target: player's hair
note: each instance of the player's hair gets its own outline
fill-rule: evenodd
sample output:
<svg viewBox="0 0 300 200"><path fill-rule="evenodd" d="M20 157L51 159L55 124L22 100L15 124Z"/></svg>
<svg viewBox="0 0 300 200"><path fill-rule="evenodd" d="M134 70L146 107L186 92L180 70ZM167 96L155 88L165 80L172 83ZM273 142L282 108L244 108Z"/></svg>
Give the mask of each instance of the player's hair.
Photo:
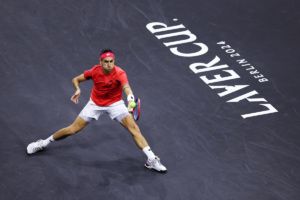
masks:
<svg viewBox="0 0 300 200"><path fill-rule="evenodd" d="M108 52L115 54L114 53L111 49L104 49L102 50L101 51L100 56L105 53L109 53Z"/></svg>

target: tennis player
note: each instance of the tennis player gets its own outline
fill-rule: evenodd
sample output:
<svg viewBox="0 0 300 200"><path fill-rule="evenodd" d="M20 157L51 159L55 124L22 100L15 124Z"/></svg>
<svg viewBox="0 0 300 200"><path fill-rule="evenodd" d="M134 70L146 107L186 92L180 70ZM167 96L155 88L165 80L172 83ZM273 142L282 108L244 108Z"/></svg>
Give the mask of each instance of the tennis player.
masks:
<svg viewBox="0 0 300 200"><path fill-rule="evenodd" d="M88 70L72 79L72 82L75 88L75 92L70 100L76 104L78 103L81 92L79 84L87 80L93 80L93 87L91 92L90 99L72 124L59 130L48 138L44 140L41 139L35 142L30 143L27 147L27 153L32 154L42 150L48 146L51 142L59 140L75 134L82 130L85 127L93 120L98 120L99 117L104 114L108 114L110 118L119 122L130 132L136 144L145 154L148 158L145 165L149 169L153 169L159 172L166 172L167 170L165 166L161 164L159 157L154 154L150 147L130 113L134 109L128 105L135 99L132 91L129 85L126 72L119 67L115 65L115 55L113 51L109 49L106 49L101 52L99 59L99 63ZM128 107L126 108L124 101L122 99L122 90L127 96Z"/></svg>

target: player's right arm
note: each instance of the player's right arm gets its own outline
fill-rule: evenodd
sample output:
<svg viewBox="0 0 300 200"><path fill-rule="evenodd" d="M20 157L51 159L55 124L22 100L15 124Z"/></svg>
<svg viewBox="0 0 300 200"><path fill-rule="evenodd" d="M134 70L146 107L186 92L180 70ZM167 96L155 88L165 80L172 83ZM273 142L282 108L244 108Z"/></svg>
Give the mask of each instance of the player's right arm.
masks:
<svg viewBox="0 0 300 200"><path fill-rule="evenodd" d="M79 99L81 92L79 85L79 83L87 80L84 76L84 74L81 74L77 76L72 79L72 82L75 89L75 93L72 95L71 99L72 103L73 101L76 105L79 101Z"/></svg>

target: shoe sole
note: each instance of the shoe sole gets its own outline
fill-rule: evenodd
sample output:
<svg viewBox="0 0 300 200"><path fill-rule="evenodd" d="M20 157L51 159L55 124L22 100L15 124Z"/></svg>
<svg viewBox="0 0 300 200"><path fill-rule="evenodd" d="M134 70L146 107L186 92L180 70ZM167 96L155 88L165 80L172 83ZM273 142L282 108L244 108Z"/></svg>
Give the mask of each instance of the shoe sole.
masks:
<svg viewBox="0 0 300 200"><path fill-rule="evenodd" d="M29 153L28 148L26 148L26 153L29 155L31 155L41 151L44 151L46 149L44 148L43 148L34 152L30 152Z"/></svg>
<svg viewBox="0 0 300 200"><path fill-rule="evenodd" d="M27 155L32 155L38 152L42 151L44 150L40 150L35 152L30 152L26 151Z"/></svg>
<svg viewBox="0 0 300 200"><path fill-rule="evenodd" d="M153 171L163 174L167 173L167 170L163 171L160 171L153 168L145 164L144 167L152 171Z"/></svg>

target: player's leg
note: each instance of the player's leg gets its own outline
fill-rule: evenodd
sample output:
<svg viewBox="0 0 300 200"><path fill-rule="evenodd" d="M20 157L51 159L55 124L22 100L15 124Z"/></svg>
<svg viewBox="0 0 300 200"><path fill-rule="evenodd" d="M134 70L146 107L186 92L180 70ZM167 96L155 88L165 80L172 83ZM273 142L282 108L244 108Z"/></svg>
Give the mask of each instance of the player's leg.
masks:
<svg viewBox="0 0 300 200"><path fill-rule="evenodd" d="M167 170L165 166L161 164L160 159L154 154L145 138L142 134L138 126L131 115L127 115L121 120L121 124L130 132L135 142L139 148L143 150L143 151L147 157L148 158L146 163L145 166L146 167L150 169L153 169L160 172L166 172Z"/></svg>
<svg viewBox="0 0 300 200"><path fill-rule="evenodd" d="M56 140L59 140L75 134L84 128L91 121L95 119L98 119L101 114L101 112L98 108L93 101L90 100L82 110L77 118L75 119L73 123L66 127L59 130L49 137L47 139L43 140L41 139L35 142L31 143L27 146L27 153L30 154L34 153L38 151L42 150L52 142Z"/></svg>
<svg viewBox="0 0 300 200"><path fill-rule="evenodd" d="M131 115L127 115L121 120L121 124L130 132L134 140L134 141L138 147L142 150L146 147L149 146L148 143L142 134L138 126L133 119Z"/></svg>
<svg viewBox="0 0 300 200"><path fill-rule="evenodd" d="M54 140L59 140L63 139L67 137L75 134L82 130L82 129L88 125L88 122L83 119L79 116L78 116L72 124L66 127L59 130L52 135Z"/></svg>
<svg viewBox="0 0 300 200"><path fill-rule="evenodd" d="M88 125L88 122L83 119L79 116L74 120L74 122L68 126L57 131L52 135L46 139L44 140L41 139L35 142L30 143L27 147L27 152L28 154L32 154L38 151L40 151L47 147L51 142L58 140L63 139L69 136L73 135L77 133L81 130Z"/></svg>
<svg viewBox="0 0 300 200"><path fill-rule="evenodd" d="M120 101L115 103L108 107L106 111L107 111L111 118L116 120L120 122L121 125L127 129L132 136L137 146L144 152L148 159L147 158L147 162L145 165L147 168L154 169L160 172L166 172L167 170L165 166L164 166L160 163L160 159L154 154L145 138L141 132L138 126L134 120L131 114L129 114L128 110L125 105L123 101Z"/></svg>

